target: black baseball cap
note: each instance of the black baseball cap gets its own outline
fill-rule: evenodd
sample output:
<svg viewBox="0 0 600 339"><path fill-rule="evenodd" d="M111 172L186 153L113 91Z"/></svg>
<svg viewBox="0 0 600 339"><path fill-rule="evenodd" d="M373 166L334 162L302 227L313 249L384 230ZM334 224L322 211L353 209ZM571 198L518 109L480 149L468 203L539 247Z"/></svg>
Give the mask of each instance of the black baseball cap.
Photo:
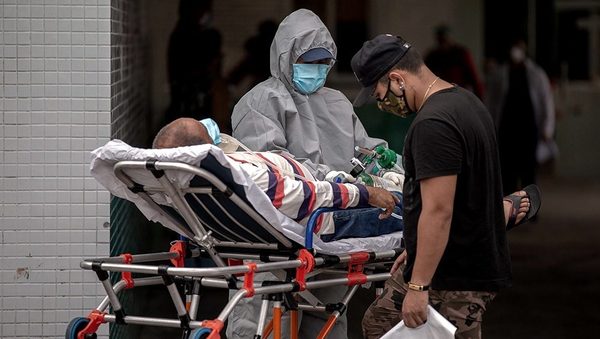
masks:
<svg viewBox="0 0 600 339"><path fill-rule="evenodd" d="M374 91L377 81L389 71L393 66L395 66L412 46L401 37L388 34L381 34L370 40L365 42L360 50L352 57L351 64L352 69L357 79L363 88L360 91L353 104L357 107L364 105L368 100Z"/></svg>

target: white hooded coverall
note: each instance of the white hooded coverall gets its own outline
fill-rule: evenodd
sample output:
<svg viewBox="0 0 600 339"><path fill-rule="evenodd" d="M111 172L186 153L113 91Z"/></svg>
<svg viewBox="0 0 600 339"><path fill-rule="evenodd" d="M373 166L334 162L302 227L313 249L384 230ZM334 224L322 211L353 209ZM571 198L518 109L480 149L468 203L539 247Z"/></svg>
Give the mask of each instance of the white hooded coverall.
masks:
<svg viewBox="0 0 600 339"><path fill-rule="evenodd" d="M271 77L257 85L241 98L234 108L232 115L233 136L255 151L285 150L311 170L314 177L322 181L329 170L351 171L350 159L355 156L354 146L372 148L381 144L387 146L386 142L380 139L370 138L353 110L351 102L339 91L326 87L308 95L302 94L294 88L292 80L293 65L303 53L315 48L325 48L336 58L337 48L328 30L318 16L306 9L300 9L287 16L279 26L271 46L270 57ZM243 299L228 318L227 338L251 338L256 330L261 298ZM300 322L299 338L312 339L316 337L327 319L327 314L303 312ZM324 303L338 303L346 291L344 285L311 291ZM327 338L334 339L347 339L347 321L345 313L340 318ZM288 319L283 319L283 338L289 338ZM262 279L275 279L268 272L269 278L262 274Z"/></svg>

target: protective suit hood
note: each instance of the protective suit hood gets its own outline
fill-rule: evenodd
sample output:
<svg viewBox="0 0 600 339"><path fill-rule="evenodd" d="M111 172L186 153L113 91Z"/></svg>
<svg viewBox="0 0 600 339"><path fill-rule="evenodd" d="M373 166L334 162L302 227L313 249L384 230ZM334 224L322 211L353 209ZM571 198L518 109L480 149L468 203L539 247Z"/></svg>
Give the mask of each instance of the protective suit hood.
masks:
<svg viewBox="0 0 600 339"><path fill-rule="evenodd" d="M282 150L294 155L297 160L304 164L315 178L322 180L331 169L350 171L352 167L349 161L355 155L354 146L372 148L379 144L386 144L383 140L370 138L356 115L350 102L342 93L326 86L309 95L303 94L295 89L292 80L293 63L308 50L315 48L324 48L336 57L337 49L329 32L321 20L312 11L300 9L287 16L279 26L271 45L270 58L271 77L255 86L238 101L233 110L231 119L234 137L255 151L265 151Z"/></svg>
<svg viewBox="0 0 600 339"><path fill-rule="evenodd" d="M270 67L271 75L283 82L290 92L295 90L292 81L292 66L303 53L315 48L323 48L327 50L336 58L337 54L337 48L330 33L319 17L309 10L305 9L300 9L290 14L281 22L271 45L270 54Z"/></svg>

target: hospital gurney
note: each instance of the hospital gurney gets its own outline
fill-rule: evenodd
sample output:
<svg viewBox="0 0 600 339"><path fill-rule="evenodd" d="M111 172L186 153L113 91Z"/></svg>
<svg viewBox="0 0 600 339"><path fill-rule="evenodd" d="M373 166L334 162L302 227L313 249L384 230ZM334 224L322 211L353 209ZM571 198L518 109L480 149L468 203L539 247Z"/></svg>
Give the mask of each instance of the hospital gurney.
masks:
<svg viewBox="0 0 600 339"><path fill-rule="evenodd" d="M290 311L291 327L290 338L296 338L297 311L330 312L329 320L320 333L319 338L325 338L339 316L345 312L347 304L360 285L387 280L389 276L389 264L401 253L401 232L370 238L347 239L326 243L313 236L313 228L320 214L332 211L326 208L317 210L312 214L306 227L298 224L275 209L266 195L251 181L246 173L217 147L208 145L157 150L136 149L116 140L92 152L91 171L94 177L114 195L132 201L149 220L156 221L189 239L189 247L182 241L175 242L169 252L142 254L124 254L118 257L87 259L81 262L81 268L95 271L107 295L97 308L86 317L73 318L67 329L67 338L93 338L99 326L104 323L149 325L182 328L185 338L218 338L225 321L240 299L264 296L255 338L265 338L272 332L274 338L279 338L281 329L281 314ZM126 314L116 293L135 287L161 284L166 286L178 315L178 319L153 318ZM237 291L215 320L196 320L200 297L198 291L201 286L223 288ZM306 302L312 289L343 285L351 287L339 303L326 305ZM183 267L183 259L202 255L210 257L218 267L204 268ZM282 281L258 282L253 277L259 272L284 272ZM190 304L186 305L177 287L177 283L190 283L194 286ZM326 271L340 273L339 278L306 280ZM121 272L122 279L113 285L110 281L108 272ZM267 310L273 305L273 319L267 324ZM141 278L132 278L131 273L149 275ZM151 265L146 263L164 261L166 265ZM238 265L227 265L237 260Z"/></svg>

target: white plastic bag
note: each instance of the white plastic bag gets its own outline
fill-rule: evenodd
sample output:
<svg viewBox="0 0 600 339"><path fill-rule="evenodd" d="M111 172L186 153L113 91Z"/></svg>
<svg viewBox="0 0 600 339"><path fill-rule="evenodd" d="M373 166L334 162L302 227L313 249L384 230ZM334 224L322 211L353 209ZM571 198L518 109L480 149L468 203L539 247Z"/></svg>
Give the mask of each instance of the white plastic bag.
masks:
<svg viewBox="0 0 600 339"><path fill-rule="evenodd" d="M427 322L416 328L410 328L406 327L403 321L396 325L391 330L381 337L381 339L400 339L404 338L409 339L454 339L454 334L457 328L453 325L445 318L429 305L428 306L428 315Z"/></svg>

